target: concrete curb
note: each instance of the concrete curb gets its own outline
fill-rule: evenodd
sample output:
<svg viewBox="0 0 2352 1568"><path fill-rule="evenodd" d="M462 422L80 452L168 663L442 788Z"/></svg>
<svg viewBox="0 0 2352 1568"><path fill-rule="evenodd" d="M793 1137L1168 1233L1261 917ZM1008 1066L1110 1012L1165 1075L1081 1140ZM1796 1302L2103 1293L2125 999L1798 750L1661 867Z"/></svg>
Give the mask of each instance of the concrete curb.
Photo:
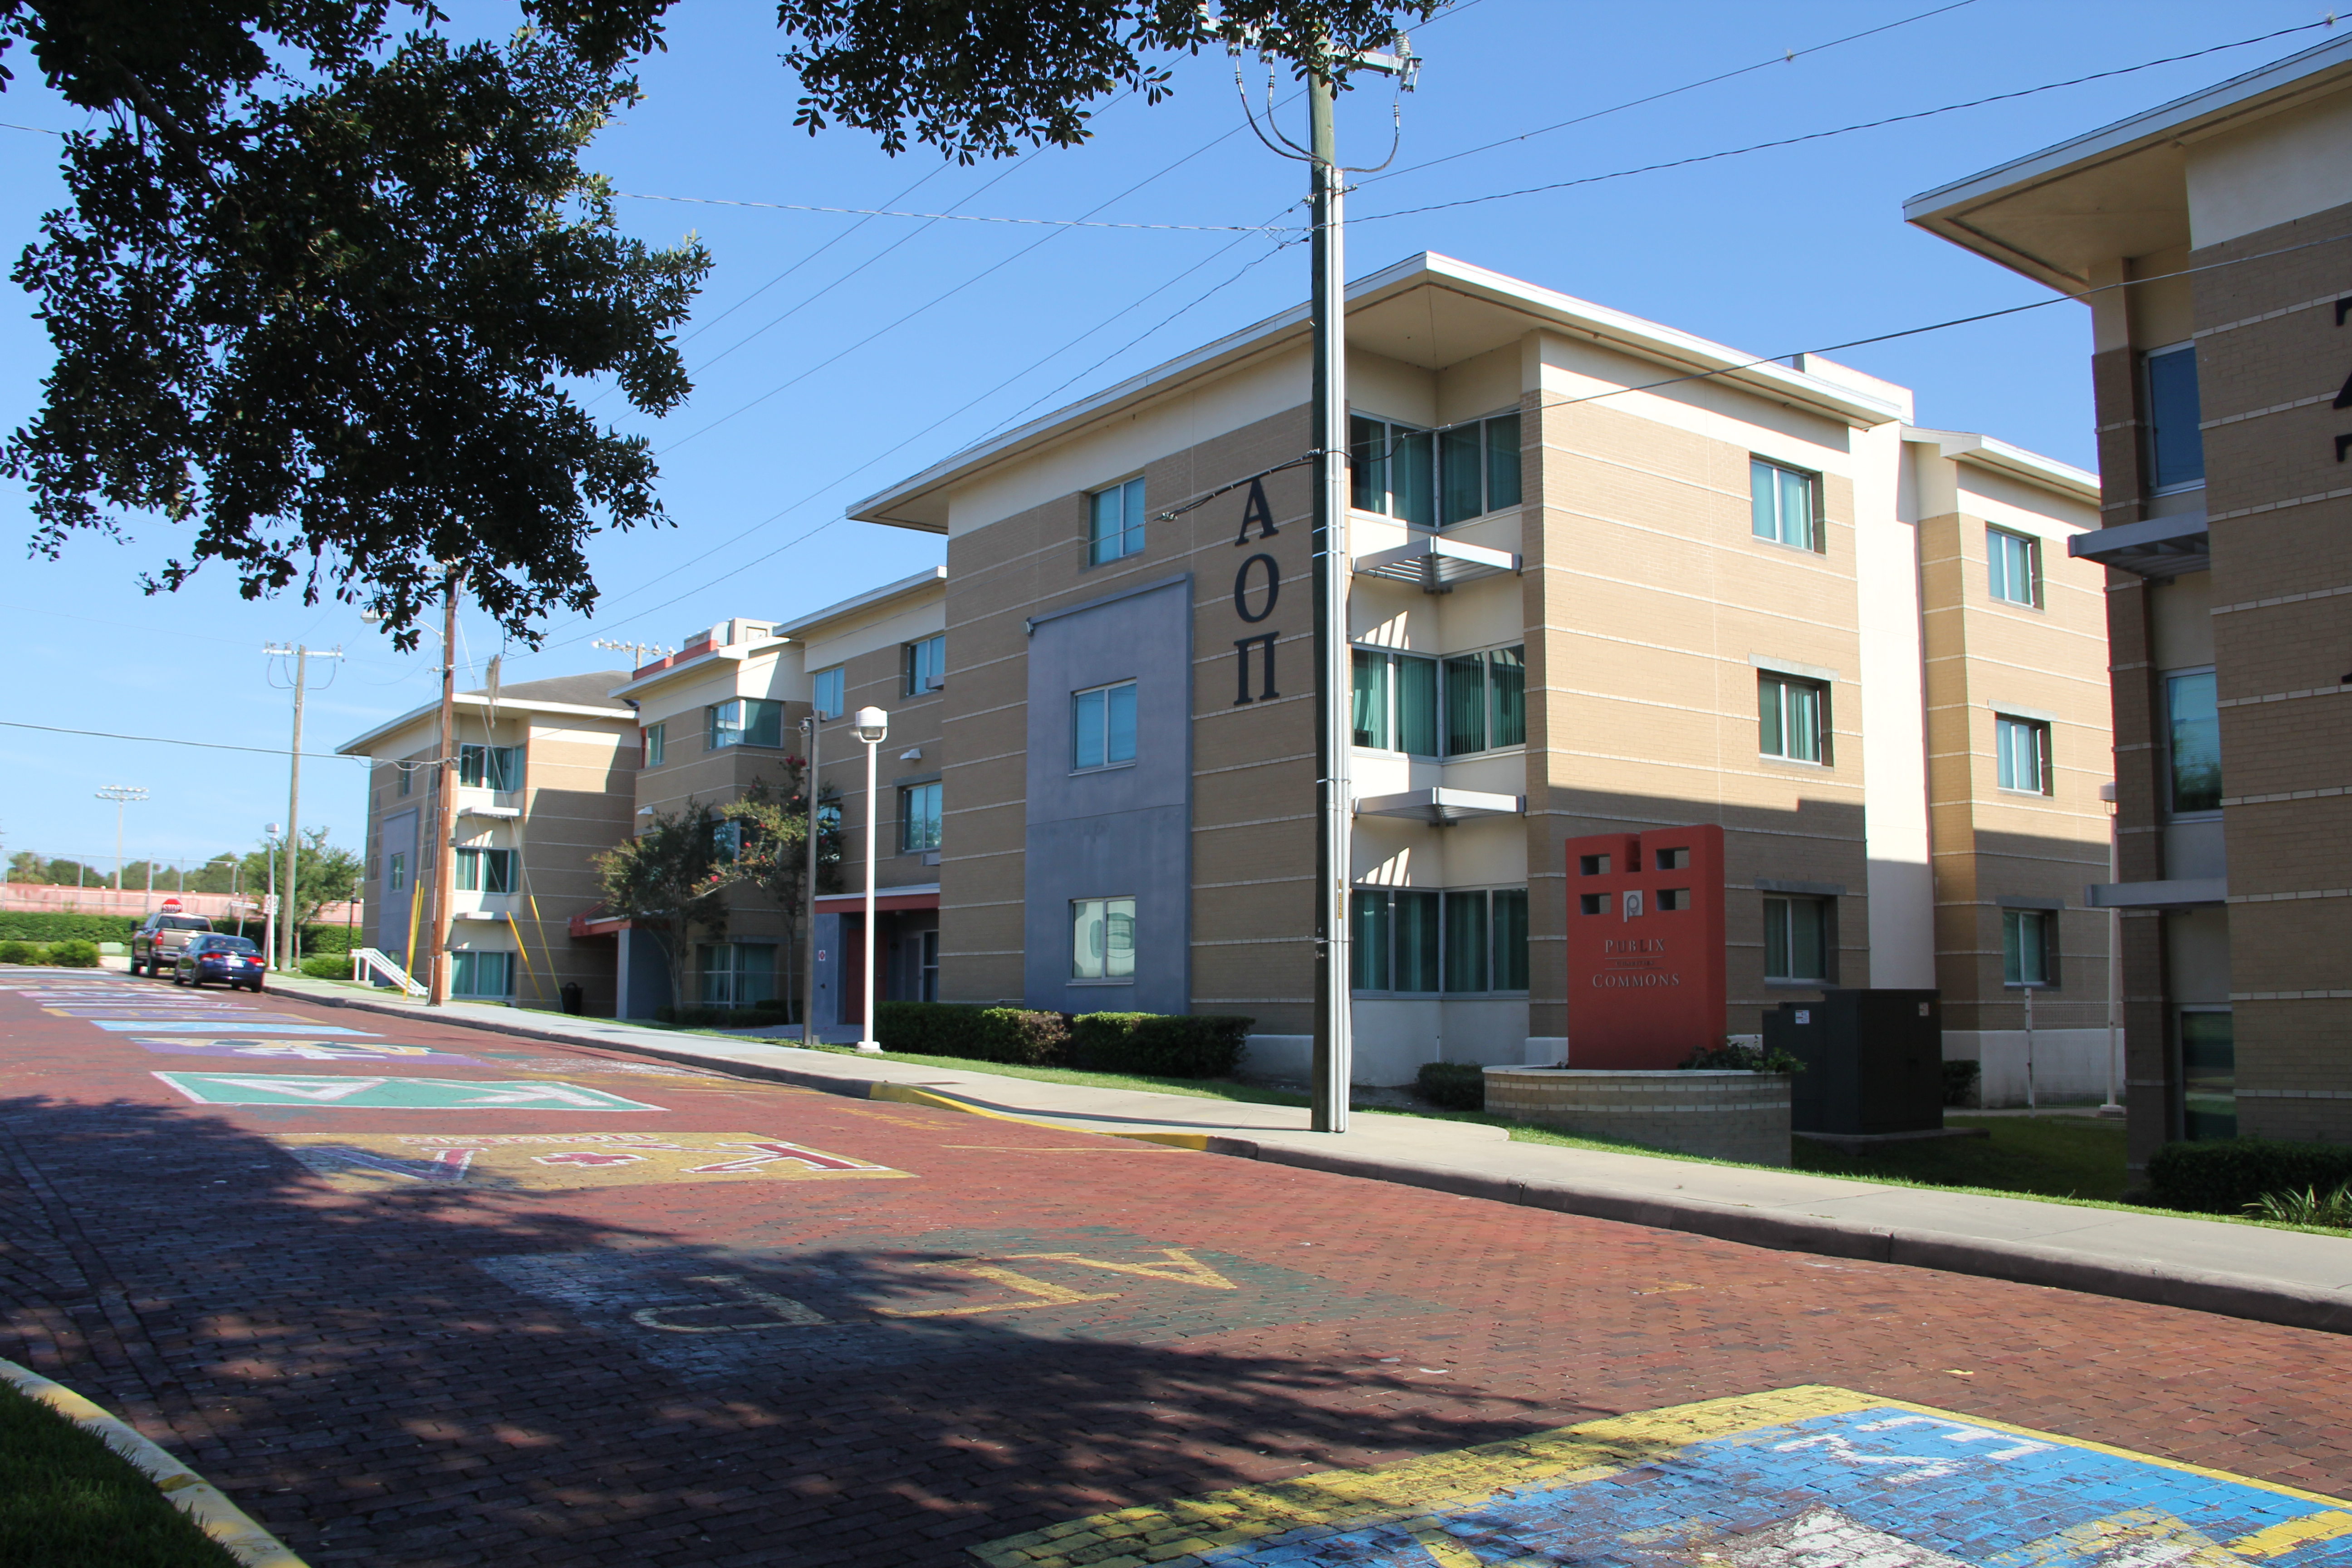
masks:
<svg viewBox="0 0 2352 1568"><path fill-rule="evenodd" d="M2198 1268L2095 1259L2058 1247L1935 1231L1871 1226L1824 1215L1788 1213L1625 1189L1605 1184L1518 1180L1404 1159L1295 1148L1228 1134L1108 1131L1099 1133L1305 1169L1790 1251L1933 1269L2168 1306L2320 1331L2352 1334L2352 1294L2308 1289ZM574 1036L474 1019L434 1020L566 1045L646 1056L719 1074L764 1079L855 1098L891 1100L1067 1131L1097 1131L986 1109L938 1092L880 1080L839 1078L758 1064L713 1061L706 1057L632 1043L582 1040ZM289 992L327 1005L406 1017L413 1011L361 999Z"/></svg>
<svg viewBox="0 0 2352 1568"><path fill-rule="evenodd" d="M137 1468L208 1537L247 1568L307 1568L301 1560L204 1479L158 1446L74 1391L16 1363L0 1359L0 1379L103 1440L110 1450Z"/></svg>

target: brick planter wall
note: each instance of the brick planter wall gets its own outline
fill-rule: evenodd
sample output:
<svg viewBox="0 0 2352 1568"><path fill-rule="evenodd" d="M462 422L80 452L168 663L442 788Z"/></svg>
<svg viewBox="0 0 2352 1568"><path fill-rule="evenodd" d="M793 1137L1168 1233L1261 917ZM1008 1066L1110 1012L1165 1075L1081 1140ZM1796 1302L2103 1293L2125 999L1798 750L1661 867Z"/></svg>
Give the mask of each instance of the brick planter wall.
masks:
<svg viewBox="0 0 2352 1568"><path fill-rule="evenodd" d="M1790 1075L1727 1071L1630 1070L1489 1067L1485 1069L1486 1109L1488 1113L1589 1137L1639 1143L1674 1152L1784 1167L1790 1163Z"/></svg>

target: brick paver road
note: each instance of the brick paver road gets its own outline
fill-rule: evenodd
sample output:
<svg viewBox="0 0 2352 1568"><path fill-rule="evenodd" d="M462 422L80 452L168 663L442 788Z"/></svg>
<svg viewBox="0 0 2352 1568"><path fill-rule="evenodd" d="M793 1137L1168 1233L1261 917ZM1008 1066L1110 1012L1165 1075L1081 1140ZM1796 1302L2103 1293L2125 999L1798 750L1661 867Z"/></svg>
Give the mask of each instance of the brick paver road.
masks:
<svg viewBox="0 0 2352 1568"><path fill-rule="evenodd" d="M1386 1462L1622 1413L1808 1384L1832 1384L2336 1494L2352 1489L2352 1340L1992 1281L1806 1257L1202 1154L719 1078L471 1030L87 972L0 971L0 1212L7 1354L106 1402L184 1455L315 1564L966 1563L966 1546L1080 1516L1331 1467Z"/></svg>

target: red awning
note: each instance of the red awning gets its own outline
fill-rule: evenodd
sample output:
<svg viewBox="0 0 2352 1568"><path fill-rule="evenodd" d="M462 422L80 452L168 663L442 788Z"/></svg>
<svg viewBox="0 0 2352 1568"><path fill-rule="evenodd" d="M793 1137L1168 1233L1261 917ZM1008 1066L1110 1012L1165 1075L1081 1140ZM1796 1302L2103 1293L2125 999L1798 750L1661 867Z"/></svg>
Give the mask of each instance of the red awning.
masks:
<svg viewBox="0 0 2352 1568"><path fill-rule="evenodd" d="M940 906L940 888L936 883L916 887L885 888L877 889L876 906L877 912L926 910L936 910ZM861 892L821 895L814 900L819 912L863 915L865 894Z"/></svg>

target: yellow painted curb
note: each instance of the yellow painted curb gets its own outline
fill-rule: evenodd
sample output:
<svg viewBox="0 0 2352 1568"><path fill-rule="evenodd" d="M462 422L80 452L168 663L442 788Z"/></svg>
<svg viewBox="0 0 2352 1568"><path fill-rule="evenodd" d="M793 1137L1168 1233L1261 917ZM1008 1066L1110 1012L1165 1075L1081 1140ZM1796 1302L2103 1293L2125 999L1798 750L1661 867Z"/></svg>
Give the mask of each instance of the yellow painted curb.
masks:
<svg viewBox="0 0 2352 1568"><path fill-rule="evenodd" d="M152 1442L76 1392L16 1363L0 1359L0 1379L103 1440L110 1448L146 1476L171 1502L246 1568L308 1568L300 1559L203 1478Z"/></svg>
<svg viewBox="0 0 2352 1568"><path fill-rule="evenodd" d="M1174 1148L1204 1151L1208 1145L1211 1134L1171 1131L1113 1131L1045 1121L993 1110L932 1091L906 1086L877 1082L869 1090L868 1099L928 1106L978 1116L982 1118L1068 1132L1074 1131L1153 1143Z"/></svg>

